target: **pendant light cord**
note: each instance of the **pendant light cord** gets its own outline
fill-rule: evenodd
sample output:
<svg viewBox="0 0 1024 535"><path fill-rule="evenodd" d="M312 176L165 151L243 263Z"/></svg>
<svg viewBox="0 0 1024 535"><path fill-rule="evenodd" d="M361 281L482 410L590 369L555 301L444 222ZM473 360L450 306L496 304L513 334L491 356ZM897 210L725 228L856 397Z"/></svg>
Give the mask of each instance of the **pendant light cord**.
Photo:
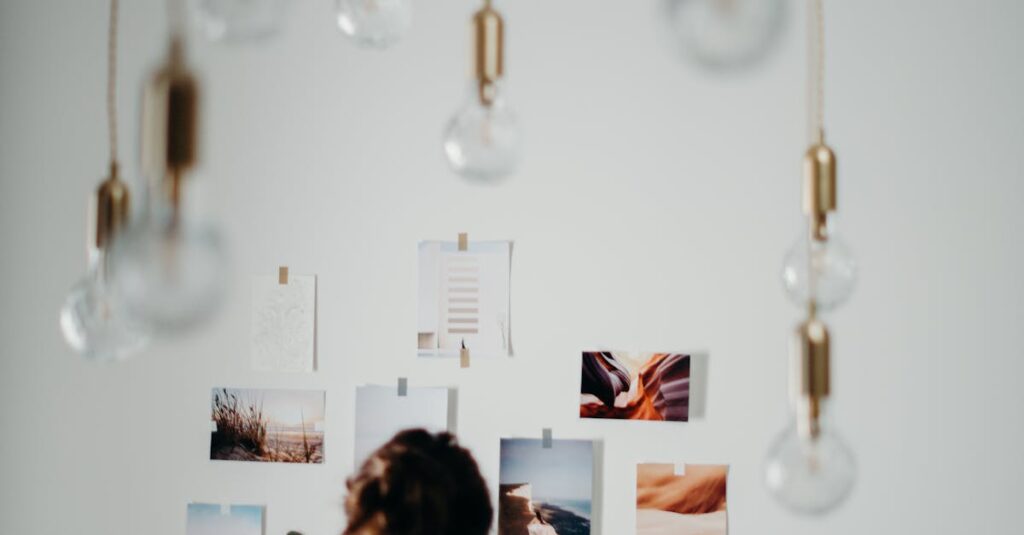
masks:
<svg viewBox="0 0 1024 535"><path fill-rule="evenodd" d="M824 50L825 46L823 6L823 0L809 0L808 13L808 67L807 84L809 136L813 144L824 144L824 77L825 65Z"/></svg>
<svg viewBox="0 0 1024 535"><path fill-rule="evenodd" d="M186 8L184 4L184 0L167 0L166 4L167 8L167 13L170 30L171 39L183 39L186 22L185 17Z"/></svg>
<svg viewBox="0 0 1024 535"><path fill-rule="evenodd" d="M111 173L115 176L119 165L117 148L118 144L116 89L117 61L117 44L119 0L111 0L110 5L107 62L107 112Z"/></svg>

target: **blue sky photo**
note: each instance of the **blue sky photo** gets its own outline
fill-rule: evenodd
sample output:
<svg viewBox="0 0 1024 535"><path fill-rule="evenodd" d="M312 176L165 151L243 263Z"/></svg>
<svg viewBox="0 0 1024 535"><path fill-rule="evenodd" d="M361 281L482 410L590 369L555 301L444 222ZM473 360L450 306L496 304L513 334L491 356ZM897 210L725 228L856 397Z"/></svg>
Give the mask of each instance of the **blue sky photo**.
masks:
<svg viewBox="0 0 1024 535"><path fill-rule="evenodd" d="M263 516L264 508L260 506L232 505L225 511L217 504L188 504L186 535L263 535Z"/></svg>
<svg viewBox="0 0 1024 535"><path fill-rule="evenodd" d="M592 500L593 443L588 440L554 440L550 449L543 448L541 440L537 439L501 439L500 484L530 483L534 499L561 500Z"/></svg>

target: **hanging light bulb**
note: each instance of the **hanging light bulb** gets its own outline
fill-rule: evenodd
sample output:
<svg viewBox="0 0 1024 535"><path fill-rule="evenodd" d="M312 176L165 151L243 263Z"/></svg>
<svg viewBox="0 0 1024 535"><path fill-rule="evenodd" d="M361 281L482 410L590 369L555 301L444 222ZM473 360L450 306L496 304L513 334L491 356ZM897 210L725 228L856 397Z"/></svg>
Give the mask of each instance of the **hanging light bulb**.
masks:
<svg viewBox="0 0 1024 535"><path fill-rule="evenodd" d="M116 78L116 43L119 0L111 0L108 41L107 104L110 153L110 176L99 185L93 198L91 226L88 248L89 258L87 275L72 287L60 311L60 325L65 339L69 345L87 359L99 361L118 360L130 357L147 344L149 336L146 329L124 310L114 288L107 253L110 243L126 224L129 215L130 195L127 186L120 180L117 149Z"/></svg>
<svg viewBox="0 0 1024 535"><path fill-rule="evenodd" d="M770 448L766 464L766 483L770 492L785 506L796 512L807 514L819 514L831 510L846 498L853 486L856 470L853 455L840 436L835 433L828 418L827 404L830 393L830 342L827 327L813 316L797 327L791 363L791 400L796 418L779 436Z"/></svg>
<svg viewBox="0 0 1024 535"><path fill-rule="evenodd" d="M472 20L475 42L474 69L475 78L468 92L466 101L450 121L445 131L443 144L446 157L454 170L466 178L483 181L493 181L511 174L518 165L520 157L521 135L516 115L506 102L504 94L504 24L501 15L493 8L490 0L485 0L484 7L476 12Z"/></svg>
<svg viewBox="0 0 1024 535"><path fill-rule="evenodd" d="M854 458L849 448L832 427L826 410L830 396L831 351L829 330L817 315L820 309L831 309L845 301L851 292L855 278L855 264L830 228L830 214L836 210L836 160L833 151L824 143L823 114L824 31L821 0L809 0L809 36L817 36L809 40L812 53L811 70L816 76L808 76L809 129L814 140L804 159L803 206L809 229L787 256L783 274L787 290L794 301L806 306L808 318L797 327L791 357L790 398L794 419L770 447L765 466L765 481L769 490L781 504L800 514L821 514L832 510L844 501L853 487L856 471Z"/></svg>
<svg viewBox="0 0 1024 535"><path fill-rule="evenodd" d="M287 6L286 0L198 0L197 8L206 34L211 40L224 41L238 41L257 40L270 37L280 32Z"/></svg>
<svg viewBox="0 0 1024 535"><path fill-rule="evenodd" d="M60 323L63 335L69 346L89 360L100 361L121 360L132 356L145 346L149 339L147 329L125 310L114 287L108 262L107 249L114 237L125 225L129 210L129 193L125 184L118 178L118 166L113 162L110 176L99 185L94 198L95 221L89 251L88 274L71 288L60 313Z"/></svg>
<svg viewBox="0 0 1024 535"><path fill-rule="evenodd" d="M336 0L337 23L341 31L359 45L372 48L386 48L400 40L408 31L411 26L413 12L411 0Z"/></svg>
<svg viewBox="0 0 1024 535"><path fill-rule="evenodd" d="M740 67L758 61L770 51L781 33L785 5L783 0L664 0L662 4L664 15L663 20L667 23L672 43L686 55L700 64L712 68L729 68Z"/></svg>
<svg viewBox="0 0 1024 535"><path fill-rule="evenodd" d="M224 275L226 259L223 242L218 229L200 213L186 211L189 173L195 162L197 128L198 84L185 62L182 34L177 30L172 38L168 60L157 72L145 90L143 109L143 163L151 180L149 202L141 218L114 245L114 267L117 271L118 288L128 308L146 321L158 332L177 332L196 326L209 317L221 301L225 284Z"/></svg>
<svg viewBox="0 0 1024 535"><path fill-rule="evenodd" d="M840 236L831 228L834 224L831 213L836 209L836 161L833 151L821 142L809 148L805 156L804 210L808 218L809 232L803 231L785 256L782 273L783 283L791 300L799 306L814 298L817 310L825 311L833 309L846 301L852 292L856 282L857 266L851 254ZM815 286L813 296L811 289L812 280Z"/></svg>

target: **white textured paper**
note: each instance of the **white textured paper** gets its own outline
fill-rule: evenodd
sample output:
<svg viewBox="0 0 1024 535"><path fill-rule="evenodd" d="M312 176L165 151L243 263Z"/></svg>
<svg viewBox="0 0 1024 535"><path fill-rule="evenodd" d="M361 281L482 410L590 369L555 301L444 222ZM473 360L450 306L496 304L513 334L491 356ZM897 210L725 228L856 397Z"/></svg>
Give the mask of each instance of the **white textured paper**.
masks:
<svg viewBox="0 0 1024 535"><path fill-rule="evenodd" d="M252 367L258 371L297 372L310 372L314 370L315 348L315 328L316 276L290 275L287 284L279 284L277 276L253 276L252 291L252 323L251 356Z"/></svg>

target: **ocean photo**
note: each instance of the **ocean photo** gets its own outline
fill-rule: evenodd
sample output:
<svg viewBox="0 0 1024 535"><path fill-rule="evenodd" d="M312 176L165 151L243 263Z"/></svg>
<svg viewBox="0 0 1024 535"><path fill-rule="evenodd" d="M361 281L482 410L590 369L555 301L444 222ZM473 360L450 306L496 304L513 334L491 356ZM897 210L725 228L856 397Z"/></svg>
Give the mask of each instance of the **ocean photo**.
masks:
<svg viewBox="0 0 1024 535"><path fill-rule="evenodd" d="M593 443L588 440L553 440L550 448L545 448L539 439L502 439L500 471L498 529L499 535L589 535L591 531L591 508L593 497Z"/></svg>

